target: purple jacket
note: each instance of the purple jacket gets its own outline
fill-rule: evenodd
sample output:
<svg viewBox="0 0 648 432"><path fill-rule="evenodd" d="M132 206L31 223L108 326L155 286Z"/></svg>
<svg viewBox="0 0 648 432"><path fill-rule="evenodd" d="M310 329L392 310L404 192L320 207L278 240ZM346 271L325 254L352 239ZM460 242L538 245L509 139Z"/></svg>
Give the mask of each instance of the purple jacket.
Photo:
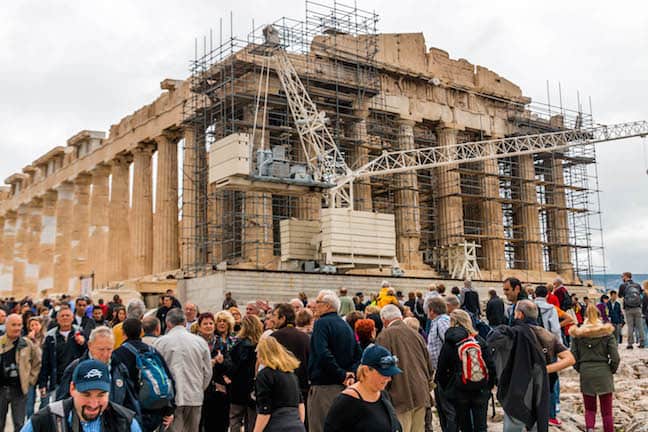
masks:
<svg viewBox="0 0 648 432"><path fill-rule="evenodd" d="M609 321L608 313L608 309L605 303L601 302L596 305L596 306L600 313L603 323L608 323Z"/></svg>

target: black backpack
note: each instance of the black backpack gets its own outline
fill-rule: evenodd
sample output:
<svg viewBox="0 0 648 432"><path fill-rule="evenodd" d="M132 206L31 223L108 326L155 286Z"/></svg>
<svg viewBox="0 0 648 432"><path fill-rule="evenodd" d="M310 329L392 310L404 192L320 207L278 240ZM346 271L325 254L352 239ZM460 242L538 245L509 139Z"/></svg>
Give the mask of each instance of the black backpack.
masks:
<svg viewBox="0 0 648 432"><path fill-rule="evenodd" d="M641 307L642 303L641 294L641 288L636 282L630 281L626 283L624 295L624 306L627 308L636 308Z"/></svg>
<svg viewBox="0 0 648 432"><path fill-rule="evenodd" d="M560 304L560 308L564 311L570 310L573 306L574 304L571 296L569 292L567 290L564 295L563 299Z"/></svg>

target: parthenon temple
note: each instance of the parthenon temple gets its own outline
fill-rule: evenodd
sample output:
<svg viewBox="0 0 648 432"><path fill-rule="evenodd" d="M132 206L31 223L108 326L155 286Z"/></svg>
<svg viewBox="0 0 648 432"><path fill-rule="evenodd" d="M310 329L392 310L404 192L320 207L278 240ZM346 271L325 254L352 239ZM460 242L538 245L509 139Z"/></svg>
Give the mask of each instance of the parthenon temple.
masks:
<svg viewBox="0 0 648 432"><path fill-rule="evenodd" d="M229 37L193 61L190 75L186 80L163 79L160 96L103 131L83 130L8 176L0 190L0 293L18 298L58 293L79 293L86 282L96 288L112 286L124 281L198 277L221 268L292 272L316 271L326 265L318 238L327 217L322 185L309 179L296 121L259 27L243 39ZM593 121L588 114L533 103L516 84L486 68L427 45L422 33L377 33L375 15L353 9L319 10L312 5L302 27L284 19L274 22L291 62L317 108L325 113L327 126L350 168L362 166L385 151L440 146L526 134L556 131ZM593 145L557 152L526 155L418 170L386 176L372 176L352 183L354 210L392 217L395 225L394 260L406 276L453 277L449 255L459 247L478 264L477 279L498 280L515 274L527 281L543 281L558 275L573 283L592 270L592 220L597 217ZM358 250L334 269L339 273L375 274L390 263L366 261Z"/></svg>

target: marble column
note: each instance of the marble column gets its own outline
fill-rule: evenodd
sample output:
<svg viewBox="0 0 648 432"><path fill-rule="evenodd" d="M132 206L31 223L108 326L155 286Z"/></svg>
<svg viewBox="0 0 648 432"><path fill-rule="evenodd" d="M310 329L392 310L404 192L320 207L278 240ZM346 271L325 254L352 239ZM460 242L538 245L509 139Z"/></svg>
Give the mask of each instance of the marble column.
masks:
<svg viewBox="0 0 648 432"><path fill-rule="evenodd" d="M71 261L71 237L73 226L76 223L73 216L73 206L74 188L72 183L64 182L57 187L56 220L56 236L54 254L54 291L67 294L70 290L70 280L72 276Z"/></svg>
<svg viewBox="0 0 648 432"><path fill-rule="evenodd" d="M42 205L41 232L39 242L39 260L38 291L40 295L46 295L49 290L54 290L54 256L56 240L57 226L56 212L57 204L57 192L50 190L45 193L42 197Z"/></svg>
<svg viewBox="0 0 648 432"><path fill-rule="evenodd" d="M111 193L109 211L109 249L108 272L108 280L112 282L122 281L127 279L129 274L128 269L131 261L130 252L129 205L129 173L130 157L127 155L121 155L114 158L111 163Z"/></svg>
<svg viewBox="0 0 648 432"><path fill-rule="evenodd" d="M404 269L421 267L423 265L421 253L419 249L421 234L419 200L418 181L416 171L395 174L396 190L394 207L395 205L396 252L399 263ZM410 150L415 148L413 127L416 122L408 120L400 120L398 127L398 149L403 150Z"/></svg>
<svg viewBox="0 0 648 432"><path fill-rule="evenodd" d="M518 157L518 173L521 182L520 193L520 198L523 202L522 206L518 209L519 215L517 215L518 224L518 230L522 244L518 246L517 250L520 256L516 257L516 261L520 261L520 265L524 266L527 270L536 271L543 271L543 263L542 246L540 240L539 207L537 197L535 181L534 155L524 155Z"/></svg>
<svg viewBox="0 0 648 432"><path fill-rule="evenodd" d="M109 178L111 170L110 166L101 164L92 170L92 188L89 217L88 242L88 249L93 252L88 254L89 261L88 270L94 273L95 286L104 286L108 281L108 254L109 222Z"/></svg>
<svg viewBox="0 0 648 432"><path fill-rule="evenodd" d="M558 155L546 161L550 169L553 185L548 188L551 195L551 202L555 207L548 210L548 236L551 243L554 244L550 247L552 266L552 270L556 271L566 280L571 281L575 279L574 269L571 259L570 247L568 245L570 241L567 206L564 183L564 173L562 160Z"/></svg>
<svg viewBox="0 0 648 432"><path fill-rule="evenodd" d="M9 211L4 216L3 243L3 247L2 251L3 261L2 271L0 274L0 290L7 293L13 293L13 275L14 253L14 249L16 237L16 223L17 215L15 211Z"/></svg>
<svg viewBox="0 0 648 432"><path fill-rule="evenodd" d="M133 163L134 167L132 207L132 223L130 235L131 247L131 259L128 273L130 278L139 277L152 274L153 250L153 228L152 197L152 181L151 158L154 148L150 143L142 143L133 150Z"/></svg>
<svg viewBox="0 0 648 432"><path fill-rule="evenodd" d="M504 253L505 245L503 227L503 215L499 192L498 163L496 159L490 159L483 162L483 168L484 174L481 180L481 190L484 198L481 202L482 212L484 223L482 234L485 236L482 242L484 261L482 265L485 270L496 271L505 269L505 258ZM491 148L491 153L494 153L494 148Z"/></svg>
<svg viewBox="0 0 648 432"><path fill-rule="evenodd" d="M460 195L461 191L460 174L457 170L458 164L454 164L434 168L438 193L437 198L438 213L437 224L438 242L439 246L446 246L461 243L464 241L463 201ZM440 147L445 147L447 151L452 151L457 142L457 137L458 129L445 125L436 129L438 145Z"/></svg>
<svg viewBox="0 0 648 432"><path fill-rule="evenodd" d="M354 141L349 152L349 162L354 169L362 166L369 162L369 151L367 147L367 124L368 110L353 112L362 119L353 121L348 125L347 132L348 137ZM371 184L369 178L359 179L354 183L354 209L362 211L372 211L373 207L372 199Z"/></svg>
<svg viewBox="0 0 648 432"><path fill-rule="evenodd" d="M26 292L26 283L25 273L27 262L27 244L29 236L28 232L29 222L29 210L27 205L22 205L17 208L16 233L14 247L13 278L13 293L16 298L23 298Z"/></svg>
<svg viewBox="0 0 648 432"><path fill-rule="evenodd" d="M153 254L152 273L158 273L179 268L178 231L178 180L177 139L165 135L161 135L155 138L158 152L157 161L156 195L155 210L153 221L153 230L155 234L153 238Z"/></svg>
<svg viewBox="0 0 648 432"><path fill-rule="evenodd" d="M2 277L3 269L5 264L4 253L4 232L5 216L0 214L0 293L3 289L2 282Z"/></svg>
<svg viewBox="0 0 648 432"><path fill-rule="evenodd" d="M40 251L40 240L42 228L42 199L36 198L29 203L29 222L28 237L26 251L26 256L27 260L25 272L26 295L33 296L38 294L39 269L40 263L39 257Z"/></svg>
<svg viewBox="0 0 648 432"><path fill-rule="evenodd" d="M198 246L197 238L199 225L201 221L198 203L198 195L199 179L196 178L196 169L198 162L198 152L196 138L196 133L193 127L185 127L184 132L183 170L182 177L182 231L180 235L181 243L181 267L186 270L190 269L196 266L198 255Z"/></svg>
<svg viewBox="0 0 648 432"><path fill-rule="evenodd" d="M89 264L89 250L88 242L89 238L90 214L89 208L90 194L90 186L92 179L92 175L83 173L79 175L74 181L74 187L73 210L75 221L72 232L72 273L70 281L74 296L81 293L80 276L89 276L91 272Z"/></svg>

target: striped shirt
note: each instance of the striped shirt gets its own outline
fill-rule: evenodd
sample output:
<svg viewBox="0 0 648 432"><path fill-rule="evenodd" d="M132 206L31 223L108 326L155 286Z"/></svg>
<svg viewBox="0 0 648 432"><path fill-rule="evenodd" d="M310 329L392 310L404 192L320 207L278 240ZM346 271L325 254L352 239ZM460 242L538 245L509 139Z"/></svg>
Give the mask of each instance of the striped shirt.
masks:
<svg viewBox="0 0 648 432"><path fill-rule="evenodd" d="M433 368L436 369L440 352L444 342L446 332L450 326L450 318L446 313L431 320L430 329L428 335L427 347L430 354L430 358Z"/></svg>

